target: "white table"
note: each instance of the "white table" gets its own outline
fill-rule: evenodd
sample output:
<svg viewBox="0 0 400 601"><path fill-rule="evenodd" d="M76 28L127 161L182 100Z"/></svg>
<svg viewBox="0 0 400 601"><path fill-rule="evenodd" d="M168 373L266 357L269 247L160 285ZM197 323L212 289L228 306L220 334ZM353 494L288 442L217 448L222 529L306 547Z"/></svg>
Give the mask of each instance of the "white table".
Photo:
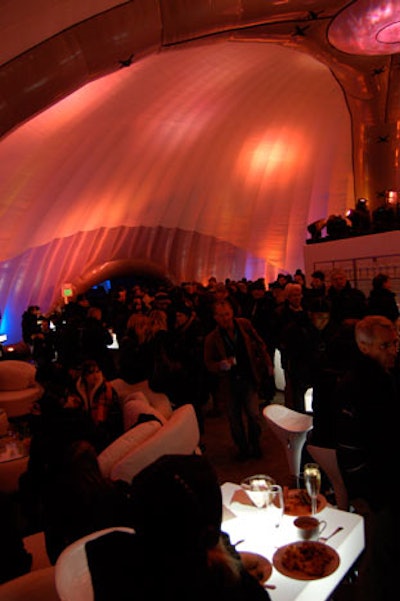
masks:
<svg viewBox="0 0 400 601"><path fill-rule="evenodd" d="M318 518L327 522L327 526L324 531L324 535L328 536L337 526L342 526L343 530L335 535L327 544L336 550L340 558L340 565L334 573L324 578L306 581L293 579L283 575L274 568L268 583L277 587L268 591L272 601L324 601L328 599L364 549L365 543L363 518L356 514L335 509L328 505L318 513ZM272 561L276 548L298 540L293 522L296 517L284 515L280 526L277 530L263 518L263 511L256 508L243 506L241 509L236 502L232 507L231 500L234 492L240 488L237 484L227 482L221 486L224 506L224 514L222 528L230 537L232 545L243 539L245 541L236 547L238 551L248 551L261 554Z"/></svg>

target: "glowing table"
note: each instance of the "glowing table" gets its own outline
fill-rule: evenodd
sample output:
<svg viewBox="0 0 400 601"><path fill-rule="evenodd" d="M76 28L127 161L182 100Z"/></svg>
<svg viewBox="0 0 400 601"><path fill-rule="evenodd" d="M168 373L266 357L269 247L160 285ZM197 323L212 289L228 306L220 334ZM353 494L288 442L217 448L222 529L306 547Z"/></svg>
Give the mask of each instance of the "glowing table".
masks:
<svg viewBox="0 0 400 601"><path fill-rule="evenodd" d="M354 564L364 549L365 545L364 528L364 520L359 514L338 510L328 505L317 514L319 519L326 520L327 526L323 534L327 536L339 526L344 528L327 543L336 550L340 558L340 564L336 571L326 577L314 580L296 580L283 575L274 568L267 584L276 586L276 588L268 591L272 601L326 601ZM240 507L237 502L231 505L231 500L235 491L241 488L237 485L229 482L221 485L224 507L222 530L229 534L232 544L242 541L237 547L237 551L250 551L264 556L271 561L277 548L298 540L293 522L296 517L284 515L281 524L277 529L270 525L263 515L263 510L246 506Z"/></svg>

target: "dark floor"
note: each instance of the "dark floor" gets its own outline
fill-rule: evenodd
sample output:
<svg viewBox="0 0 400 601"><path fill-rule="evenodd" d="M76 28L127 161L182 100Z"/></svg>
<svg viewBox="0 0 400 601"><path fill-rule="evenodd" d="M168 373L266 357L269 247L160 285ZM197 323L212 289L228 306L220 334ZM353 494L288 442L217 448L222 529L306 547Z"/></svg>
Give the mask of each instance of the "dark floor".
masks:
<svg viewBox="0 0 400 601"><path fill-rule="evenodd" d="M272 432L268 431L266 424L263 419L263 430L261 442L263 454L262 458L239 461L235 460L236 449L231 438L226 412L222 411L222 415L218 417L205 416L205 430L202 440L205 446L204 453L215 467L221 484L227 481L239 483L245 477L253 474L262 473L269 475L283 485L290 485L290 476L285 455L285 451L280 441L278 441ZM283 403L282 393L278 391L273 402Z"/></svg>

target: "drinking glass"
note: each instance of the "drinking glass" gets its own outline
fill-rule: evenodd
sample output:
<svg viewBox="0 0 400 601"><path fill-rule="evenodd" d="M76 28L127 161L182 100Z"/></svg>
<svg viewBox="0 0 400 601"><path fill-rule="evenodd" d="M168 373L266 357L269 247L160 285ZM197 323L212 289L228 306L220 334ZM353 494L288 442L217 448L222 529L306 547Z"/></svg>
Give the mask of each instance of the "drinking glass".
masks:
<svg viewBox="0 0 400 601"><path fill-rule="evenodd" d="M268 504L267 506L268 518L277 529L280 525L282 517L284 513L284 502L283 491L281 486L276 484L271 484L268 494Z"/></svg>
<svg viewBox="0 0 400 601"><path fill-rule="evenodd" d="M318 464L314 463L306 463L303 470L303 474L306 490L311 500L311 512L313 515L317 513L317 501L320 490L321 482L321 474L320 469Z"/></svg>
<svg viewBox="0 0 400 601"><path fill-rule="evenodd" d="M270 476L262 474L258 474L256 475L250 476L243 479L240 484L241 488L247 495L255 506L259 508L266 508L270 499L268 495L271 487L275 482Z"/></svg>

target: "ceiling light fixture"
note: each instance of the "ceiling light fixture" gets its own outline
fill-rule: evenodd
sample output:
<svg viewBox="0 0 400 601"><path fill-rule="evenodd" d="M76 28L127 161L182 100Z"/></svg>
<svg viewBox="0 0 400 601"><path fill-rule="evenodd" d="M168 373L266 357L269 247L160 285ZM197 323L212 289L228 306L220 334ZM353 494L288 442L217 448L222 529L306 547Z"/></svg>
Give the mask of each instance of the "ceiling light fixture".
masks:
<svg viewBox="0 0 400 601"><path fill-rule="evenodd" d="M328 36L330 43L338 49L349 54L368 55L388 55L400 53L400 0L357 0L338 14L331 24L329 29Z"/></svg>

